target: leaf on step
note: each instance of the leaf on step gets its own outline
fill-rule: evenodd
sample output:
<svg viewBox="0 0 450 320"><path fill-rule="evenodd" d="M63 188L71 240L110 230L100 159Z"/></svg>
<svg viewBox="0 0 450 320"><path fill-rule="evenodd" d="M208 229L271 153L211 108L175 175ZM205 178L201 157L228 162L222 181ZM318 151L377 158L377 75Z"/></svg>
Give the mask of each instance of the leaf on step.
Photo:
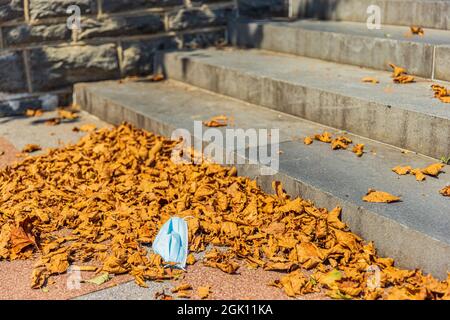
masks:
<svg viewBox="0 0 450 320"><path fill-rule="evenodd" d="M332 139L331 146L333 150L343 149L347 149L348 145L352 143L352 140L344 136L340 136L333 140Z"/></svg>
<svg viewBox="0 0 450 320"><path fill-rule="evenodd" d="M445 187L441 190L440 191L440 192L443 196L450 197L450 185Z"/></svg>
<svg viewBox="0 0 450 320"><path fill-rule="evenodd" d="M362 77L362 82L376 84L380 83L379 82L379 80L375 78L371 77L364 77L363 79Z"/></svg>
<svg viewBox="0 0 450 320"><path fill-rule="evenodd" d="M228 117L224 115L220 115L218 116L212 117L210 120L202 122L207 127L223 127L228 125Z"/></svg>
<svg viewBox="0 0 450 320"><path fill-rule="evenodd" d="M316 134L314 137L316 140L327 143L331 143L332 141L332 137L331 133L327 132L325 132L321 134Z"/></svg>
<svg viewBox="0 0 450 320"><path fill-rule="evenodd" d="M25 113L25 116L30 117L39 117L43 115L43 110L41 109L27 109Z"/></svg>
<svg viewBox="0 0 450 320"><path fill-rule="evenodd" d="M304 143L305 145L309 145L313 143L313 139L311 137L308 137L304 138Z"/></svg>
<svg viewBox="0 0 450 320"><path fill-rule="evenodd" d="M415 175L417 181L424 181L426 178L425 174L423 173L421 169L413 169L412 171L411 169L411 174Z"/></svg>
<svg viewBox="0 0 450 320"><path fill-rule="evenodd" d="M437 177L442 171L445 165L442 163L435 163L423 169L422 168L422 173L430 176Z"/></svg>
<svg viewBox="0 0 450 320"><path fill-rule="evenodd" d="M363 201L367 202L376 203L389 203L398 202L402 200L400 198L390 194L386 192L374 190L375 189L370 189L365 197L363 197Z"/></svg>
<svg viewBox="0 0 450 320"><path fill-rule="evenodd" d="M364 153L364 149L365 145L363 144L357 144L353 147L352 152L354 153L359 157L361 157Z"/></svg>
<svg viewBox="0 0 450 320"><path fill-rule="evenodd" d="M393 81L397 83L404 84L415 82L415 78L413 76L407 75L401 75L399 76L394 78Z"/></svg>
<svg viewBox="0 0 450 320"><path fill-rule="evenodd" d="M393 168L392 171L399 175L406 175L412 172L412 167L410 166L397 166Z"/></svg>
<svg viewBox="0 0 450 320"><path fill-rule="evenodd" d="M74 120L79 118L79 116L76 112L69 110L60 109L59 111L58 109L58 116L62 119L70 120Z"/></svg>
<svg viewBox="0 0 450 320"><path fill-rule="evenodd" d="M109 281L111 278L109 274L110 273L104 273L96 277L86 280L85 280L82 282L89 283L97 285L101 285Z"/></svg>
<svg viewBox="0 0 450 320"><path fill-rule="evenodd" d="M413 35L418 35L422 36L424 35L424 31L422 27L418 26L412 26L411 25L410 30Z"/></svg>
<svg viewBox="0 0 450 320"><path fill-rule="evenodd" d="M396 64L390 63L389 62L389 66L393 69L393 73L392 77L395 78L407 73L406 69L395 65Z"/></svg>
<svg viewBox="0 0 450 320"><path fill-rule="evenodd" d="M42 149L39 145L35 144L27 144L22 150L23 153L31 153L42 150Z"/></svg>
<svg viewBox="0 0 450 320"><path fill-rule="evenodd" d="M94 124L85 124L80 127L79 126L79 131L84 132L91 132L96 130L97 128L98 127Z"/></svg>
<svg viewBox="0 0 450 320"><path fill-rule="evenodd" d="M415 79L413 76L407 75L407 73L406 69L395 65L391 63L389 65L393 70L393 75L392 73L393 81L396 83L404 84L406 83L410 83L415 81Z"/></svg>

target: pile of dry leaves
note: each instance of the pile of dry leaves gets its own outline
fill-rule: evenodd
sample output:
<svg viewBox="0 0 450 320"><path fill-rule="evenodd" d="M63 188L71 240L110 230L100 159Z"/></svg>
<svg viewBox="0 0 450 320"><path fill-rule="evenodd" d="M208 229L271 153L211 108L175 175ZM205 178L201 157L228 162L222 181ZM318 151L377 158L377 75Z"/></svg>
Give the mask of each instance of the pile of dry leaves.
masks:
<svg viewBox="0 0 450 320"><path fill-rule="evenodd" d="M160 256L147 254L144 244L150 244L160 228L171 216L188 217L190 251L203 251L208 244L229 247L229 252L213 250L207 254L204 263L230 273L237 272L237 258L251 268L261 268L286 272L281 279L272 284L281 288L291 297L326 288L330 296L336 298L351 298L450 299L449 281L441 282L416 270L401 270L394 267L393 259L377 257L373 243L367 243L351 232L340 219L340 207L330 211L317 208L310 202L299 198L289 199L279 183L274 183L275 195L263 193L255 182L247 178L236 176L236 169L212 164L174 164L170 159L172 150L177 143L127 125L122 125L113 129L101 129L82 139L75 145L52 150L47 154L29 158L0 172L0 260L29 259L37 255L39 260L33 272L31 286L36 289L45 286L50 276L66 272L70 265L82 265L84 270L94 270L117 274L132 274L138 284L144 286L146 280L162 280L177 277L184 271L165 268ZM381 271L379 287L370 285L373 273L365 272L371 268L377 268ZM313 271L309 276L304 269Z"/></svg>

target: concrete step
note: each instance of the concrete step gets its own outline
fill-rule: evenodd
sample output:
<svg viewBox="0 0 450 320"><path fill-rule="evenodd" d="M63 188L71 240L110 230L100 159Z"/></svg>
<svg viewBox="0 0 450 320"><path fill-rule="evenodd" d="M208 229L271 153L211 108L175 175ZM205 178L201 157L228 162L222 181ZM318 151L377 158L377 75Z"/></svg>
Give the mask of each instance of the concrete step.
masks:
<svg viewBox="0 0 450 320"><path fill-rule="evenodd" d="M56 109L58 107L69 105L71 101L72 91L71 89L61 89L63 90L52 91L50 92L14 94L0 92L0 117L15 116L23 115L27 109L42 109L47 111Z"/></svg>
<svg viewBox="0 0 450 320"><path fill-rule="evenodd" d="M332 151L329 144L316 142L309 146L303 144L304 137L327 130L337 135L337 131L293 116L219 95L171 80L160 83L130 82L126 83L106 82L75 85L75 101L85 110L112 124L117 124L126 121L145 129L170 137L175 129L185 129L208 145L207 129L202 126L202 133L194 132L194 121L206 120L214 116L223 114L234 119L228 128L214 128L225 136L225 129L279 129L279 143L271 145L272 155L279 155L279 169L272 175L262 176L264 165L246 163L237 166L240 175L255 177L265 190L269 192L271 180L281 180L291 195L313 200L317 205L331 209L338 205L343 206L343 218L356 233L368 240L373 240L382 255L394 257L400 266L412 268L419 267L440 277L446 277L446 273L450 268L450 204L449 199L439 195L438 190L450 182L450 172L440 175L438 179L428 179L423 183L416 182L413 176L399 177L391 171L392 167L403 164L421 167L433 163L433 159L411 153L402 153L399 149L354 135L348 135L355 143L365 143L367 152L360 158L350 151ZM375 188L401 196L403 201L395 204L369 204L361 200L369 188ZM246 147L235 151L239 159L248 158ZM248 148L253 148L267 146L263 140L248 144ZM234 85L245 85L237 77ZM216 147L220 139L214 141ZM274 152L278 147L281 152ZM272 163L277 162L274 156Z"/></svg>
<svg viewBox="0 0 450 320"><path fill-rule="evenodd" d="M383 25L381 30L368 30L366 23L307 20L300 20L291 22L281 21L254 21L241 19L229 24L230 33L233 43L238 46L251 47L315 58L330 61L382 70L391 70L389 63L393 63L407 69L410 74L433 79L450 80L450 31L426 29L424 36L410 34L410 27Z"/></svg>
<svg viewBox="0 0 450 320"><path fill-rule="evenodd" d="M211 49L192 52L179 52L162 55L159 59L171 79L182 81L221 94L297 116L309 120L339 129L346 130L359 135L439 159L450 154L450 106L433 97L433 93L430 87L432 82L422 79L410 84L394 84L388 72L371 70L302 57L291 56L258 50L238 50L234 49L220 50ZM361 79L367 76L379 78L380 84L363 83Z"/></svg>
<svg viewBox="0 0 450 320"><path fill-rule="evenodd" d="M380 9L381 22L384 24L401 25L407 26L416 25L428 28L445 29L450 30L450 2L445 0L444 1L432 0L319 0L291 0L292 6L291 17L299 17L303 18L308 17L331 20L336 20L362 22L366 22L369 17L372 13L367 13L369 6L377 5Z"/></svg>

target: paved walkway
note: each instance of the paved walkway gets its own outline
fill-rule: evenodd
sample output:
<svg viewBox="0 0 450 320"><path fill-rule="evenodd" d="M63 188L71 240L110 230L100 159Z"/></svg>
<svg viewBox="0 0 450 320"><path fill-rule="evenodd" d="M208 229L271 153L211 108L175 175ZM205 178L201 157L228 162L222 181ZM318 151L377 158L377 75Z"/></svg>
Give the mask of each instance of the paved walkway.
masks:
<svg viewBox="0 0 450 320"><path fill-rule="evenodd" d="M211 299L285 299L289 298L280 290L266 285L270 282L281 277L280 273L257 270L250 270L245 267L240 267L238 275L228 275L217 269L205 267L200 262L188 267L184 278L177 281L155 282L148 282L149 288L142 288L135 284L133 278L127 275L116 277L100 286L83 283L80 289L69 290L67 286L68 274L61 275L53 278L56 282L48 286L48 290L35 290L30 288L31 274L35 260L0 262L0 299L101 299L105 300L118 299L138 299L147 300L155 298L155 294L164 291L169 295L171 289L181 283L190 283L193 287L193 299L197 298L196 289L201 286L211 286ZM57 116L57 112L48 112L39 117L13 117L0 119L0 164L0 169L22 158L20 151L26 144L38 144L43 150L34 154L44 153L46 148L52 148L75 142L86 133L73 131L74 126L79 127L85 124L95 124L99 129L110 125L85 112L80 112L80 119L51 126L45 122ZM309 299L322 299L327 298L322 294L313 294L303 297ZM81 272L82 279L88 279L93 274ZM197 255L197 261L201 260L202 255Z"/></svg>

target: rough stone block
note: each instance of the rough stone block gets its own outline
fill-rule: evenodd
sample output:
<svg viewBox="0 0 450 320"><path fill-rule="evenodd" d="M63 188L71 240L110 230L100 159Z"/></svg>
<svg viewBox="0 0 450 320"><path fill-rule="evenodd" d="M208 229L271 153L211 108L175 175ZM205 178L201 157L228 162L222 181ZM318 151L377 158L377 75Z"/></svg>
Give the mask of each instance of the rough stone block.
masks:
<svg viewBox="0 0 450 320"><path fill-rule="evenodd" d="M177 31L178 30L183 30L196 28L210 26L225 25L232 11L231 8L227 8L211 9L207 7L201 7L197 8L183 9L169 14L169 29Z"/></svg>
<svg viewBox="0 0 450 320"><path fill-rule="evenodd" d="M97 11L96 4L97 4L96 0L35 0L30 0L30 15L31 19L39 19L69 16L67 13L67 8L72 5L77 5L81 10L81 14L95 14Z"/></svg>
<svg viewBox="0 0 450 320"><path fill-rule="evenodd" d="M24 17L23 4L23 0L0 0L0 23L8 21L17 19L22 18Z"/></svg>
<svg viewBox="0 0 450 320"><path fill-rule="evenodd" d="M71 32L70 31L65 24L55 24L53 25L22 25L10 27L6 27L3 32L4 42L6 46L10 46L26 44L37 43L48 41L57 41L70 40L71 36Z"/></svg>
<svg viewBox="0 0 450 320"><path fill-rule="evenodd" d="M201 32L185 34L181 36L183 40L183 47L188 49L205 48L210 46L214 46L219 44L223 44L226 40L225 30L220 30L213 32L207 32L199 33Z"/></svg>
<svg viewBox="0 0 450 320"><path fill-rule="evenodd" d="M288 16L289 1L285 0L238 0L238 7L240 15L254 18L263 18L275 16Z"/></svg>
<svg viewBox="0 0 450 320"><path fill-rule="evenodd" d="M12 51L8 52L0 52L0 79L2 80L0 83L0 91L7 92L27 92L27 83L26 79L24 63L23 59L22 52L18 51Z"/></svg>
<svg viewBox="0 0 450 320"><path fill-rule="evenodd" d="M112 37L124 35L129 36L155 33L164 31L164 26L163 17L157 14L148 14L142 16L114 17L102 19L87 19L82 22L82 30L78 36L78 40L96 37Z"/></svg>
<svg viewBox="0 0 450 320"><path fill-rule="evenodd" d="M123 67L123 72L125 76L142 76L150 74L154 72L154 58L157 51L176 49L180 46L179 42L173 37L163 37L163 38L135 41L130 41L122 43L123 51L123 55L122 59Z"/></svg>
<svg viewBox="0 0 450 320"><path fill-rule="evenodd" d="M109 13L125 11L134 10L142 8L146 8L165 7L175 5L183 5L185 1L181 0L102 0L102 9L103 13Z"/></svg>
<svg viewBox="0 0 450 320"><path fill-rule="evenodd" d="M116 45L114 44L105 44L101 45L45 47L32 50L30 54L30 60L32 79L32 86L35 91L44 91L69 86L77 82L94 81L109 79L114 79L120 76Z"/></svg>

